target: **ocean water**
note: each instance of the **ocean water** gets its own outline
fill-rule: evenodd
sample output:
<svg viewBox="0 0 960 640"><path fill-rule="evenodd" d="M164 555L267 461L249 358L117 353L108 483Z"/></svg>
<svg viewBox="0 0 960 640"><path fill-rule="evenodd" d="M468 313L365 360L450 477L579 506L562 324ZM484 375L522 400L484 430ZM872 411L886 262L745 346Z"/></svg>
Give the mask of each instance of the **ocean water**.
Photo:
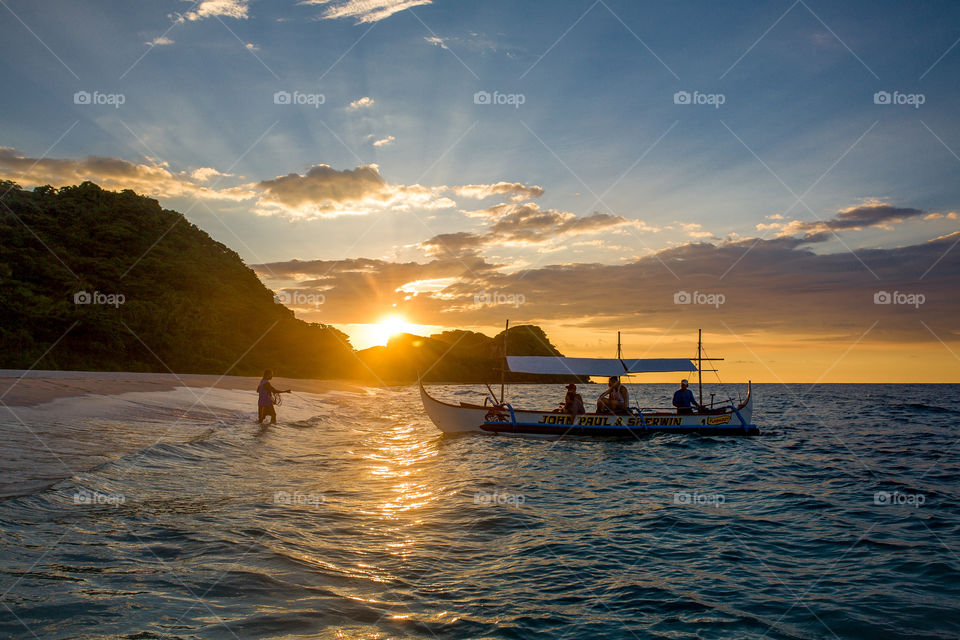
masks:
<svg viewBox="0 0 960 640"><path fill-rule="evenodd" d="M960 385L756 385L756 422L765 434L754 438L656 435L637 440L535 439L483 435L443 436L426 419L414 387L289 396L278 410L281 424L262 428L253 422L255 394L212 389L196 407L196 390L66 400L0 414L3 450L0 510L0 638L420 638L960 638L960 444ZM514 403L552 406L563 394L560 387L515 387ZM638 391L644 405L666 404L673 386L653 384ZM435 393L450 399L482 398L476 387L444 387ZM601 387L585 387L585 398L596 396Z"/></svg>

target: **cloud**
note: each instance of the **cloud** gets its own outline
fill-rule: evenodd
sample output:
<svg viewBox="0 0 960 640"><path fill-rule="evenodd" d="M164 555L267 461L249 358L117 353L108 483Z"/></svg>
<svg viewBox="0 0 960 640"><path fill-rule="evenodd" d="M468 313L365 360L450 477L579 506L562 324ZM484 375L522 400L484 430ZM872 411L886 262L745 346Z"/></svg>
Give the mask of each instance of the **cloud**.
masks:
<svg viewBox="0 0 960 640"><path fill-rule="evenodd" d="M483 235L469 232L458 232L435 235L419 245L430 255L437 255L458 256L470 253L475 253L489 242L489 238Z"/></svg>
<svg viewBox="0 0 960 640"><path fill-rule="evenodd" d="M501 52L512 59L518 52L523 51L521 47L515 46L490 38L483 34L471 30L462 36L445 36L431 35L423 38L427 43L445 50L468 51L482 55Z"/></svg>
<svg viewBox="0 0 960 640"><path fill-rule="evenodd" d="M922 210L911 208L898 208L884 202L873 201L860 205L839 210L836 216L830 220L777 222L757 225L757 230L777 230L778 234L785 237L802 233L812 237L827 232L835 232L849 230L856 230L868 227L876 227L888 230L892 229L892 223L899 223L906 219L924 215Z"/></svg>
<svg viewBox="0 0 960 640"><path fill-rule="evenodd" d="M215 177L223 176L224 177L231 176L234 174L222 173L214 168L206 167L202 167L193 170L190 174L190 177L194 180L200 182L206 182Z"/></svg>
<svg viewBox="0 0 960 640"><path fill-rule="evenodd" d="M128 189L158 197L179 197L186 196L237 201L254 198L256 194L242 187L214 190L195 183L213 176L212 172L223 176L211 168L201 168L193 171L188 178L181 174L175 174L162 164L139 164L116 158L90 156L81 160L52 158L33 158L22 155L14 148L0 146L0 175L21 184L35 186L48 184L56 186L72 185L89 180L107 188Z"/></svg>
<svg viewBox="0 0 960 640"><path fill-rule="evenodd" d="M538 186L530 186L517 182L501 182L493 184L473 184L454 187L453 190L457 195L477 199L483 199L495 195L505 195L515 202L527 199L541 197L544 193L543 188Z"/></svg>
<svg viewBox="0 0 960 640"><path fill-rule="evenodd" d="M948 212L947 214L935 213L931 213L923 217L923 220L926 221L942 219L946 219L955 220L959 218L956 212Z"/></svg>
<svg viewBox="0 0 960 640"><path fill-rule="evenodd" d="M355 111L364 108L368 108L372 106L375 102L371 97L364 96L355 101L351 102L347 108L348 110Z"/></svg>
<svg viewBox="0 0 960 640"><path fill-rule="evenodd" d="M702 231L702 225L698 223L678 223L681 228L685 231L689 237L698 239L715 238L714 234L712 232Z"/></svg>
<svg viewBox="0 0 960 640"><path fill-rule="evenodd" d="M579 237L630 226L642 227L643 223L608 214L596 213L581 217L569 212L550 209L542 209L534 203L503 203L483 210L468 212L471 216L484 218L487 226L482 232L457 232L437 235L422 242L419 246L429 255L458 255L476 252L484 248L494 246L538 246L544 251L543 247L555 241L575 236Z"/></svg>
<svg viewBox="0 0 960 640"><path fill-rule="evenodd" d="M442 194L444 187L426 187L419 185L390 185L382 178L376 165L360 165L356 169L339 171L324 163L313 167L302 175L295 173L260 182L255 187L263 192L255 207L256 212L262 215L281 214L303 218L360 215L388 209L399 210L452 208L456 204Z"/></svg>
<svg viewBox="0 0 960 640"><path fill-rule="evenodd" d="M164 36L159 36L144 43L150 46L159 46L170 45L174 43L174 40Z"/></svg>
<svg viewBox="0 0 960 640"><path fill-rule="evenodd" d="M395 140L395 136L389 135L384 138L379 139L373 142L373 146L377 147L386 146L392 144Z"/></svg>
<svg viewBox="0 0 960 640"><path fill-rule="evenodd" d="M396 13L413 7L432 4L432 0L306 0L301 4L312 5L324 5L326 9L321 17L325 19L355 18L358 24L381 21Z"/></svg>
<svg viewBox="0 0 960 640"><path fill-rule="evenodd" d="M956 335L956 317L960 316L960 299L955 294L955 284L960 274L960 252L950 250L960 236L959 232L907 247L819 254L797 245L799 238L747 239L714 243L696 242L662 250L624 264L564 263L508 271L476 254L487 240L480 234L466 232L438 235L421 244L432 249L428 263L398 263L381 260L299 261L253 266L269 284L271 272L280 280L295 279L303 290L314 288L325 295L323 322L361 324L391 308L417 323L462 327L496 325L510 309L477 303L477 295L492 292L524 295L523 315L543 323L611 330L632 326L686 332L702 327L723 333L733 330L781 337L817 335L824 339L853 342L877 321L868 339L890 343L934 339L919 323L920 319L945 340ZM874 304L874 295L880 291L924 294L923 306ZM675 304L674 297L679 291L724 294L724 305ZM413 297L414 283L427 280L442 283Z"/></svg>
<svg viewBox="0 0 960 640"><path fill-rule="evenodd" d="M192 10L181 17L186 20L196 21L212 17L227 17L237 19L248 19L249 0L203 0Z"/></svg>

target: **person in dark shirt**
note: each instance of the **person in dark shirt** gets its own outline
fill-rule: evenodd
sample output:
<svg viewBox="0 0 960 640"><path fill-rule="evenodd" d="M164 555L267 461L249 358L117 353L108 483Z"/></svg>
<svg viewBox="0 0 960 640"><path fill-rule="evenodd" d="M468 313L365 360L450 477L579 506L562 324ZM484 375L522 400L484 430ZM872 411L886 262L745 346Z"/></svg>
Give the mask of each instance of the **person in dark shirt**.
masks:
<svg viewBox="0 0 960 640"><path fill-rule="evenodd" d="M688 380L685 379L681 381L681 388L674 393L672 404L677 408L677 414L692 414L694 406L700 409L700 406L695 399L692 391L688 389Z"/></svg>
<svg viewBox="0 0 960 640"><path fill-rule="evenodd" d="M263 377L258 386L258 424L262 424L267 416L271 416L271 424L276 424L276 413L274 407L273 394L286 393L290 393L290 390L279 390L272 386L270 381L273 376L272 370L268 369L264 371Z"/></svg>
<svg viewBox="0 0 960 640"><path fill-rule="evenodd" d="M577 386L572 383L567 385L566 390L567 388L563 404L563 413L578 415L586 412L581 394L576 392Z"/></svg>

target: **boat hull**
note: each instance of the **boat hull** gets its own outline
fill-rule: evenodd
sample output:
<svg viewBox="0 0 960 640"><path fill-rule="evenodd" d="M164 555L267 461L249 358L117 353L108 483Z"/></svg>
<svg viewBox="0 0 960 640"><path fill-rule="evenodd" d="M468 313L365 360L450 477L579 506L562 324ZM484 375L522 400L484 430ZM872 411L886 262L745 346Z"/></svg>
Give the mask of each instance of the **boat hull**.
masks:
<svg viewBox="0 0 960 640"><path fill-rule="evenodd" d="M752 391L749 387L745 401L738 406L707 412L681 415L664 413L645 413L641 416L635 415L584 414L576 416L562 413L513 409L508 406L496 407L462 403L456 406L431 397L421 383L420 392L425 411L437 428L446 433L483 432L497 434L512 434L542 436L577 436L622 437L640 436L652 433L698 433L704 435L759 435L759 429L751 423L753 404Z"/></svg>

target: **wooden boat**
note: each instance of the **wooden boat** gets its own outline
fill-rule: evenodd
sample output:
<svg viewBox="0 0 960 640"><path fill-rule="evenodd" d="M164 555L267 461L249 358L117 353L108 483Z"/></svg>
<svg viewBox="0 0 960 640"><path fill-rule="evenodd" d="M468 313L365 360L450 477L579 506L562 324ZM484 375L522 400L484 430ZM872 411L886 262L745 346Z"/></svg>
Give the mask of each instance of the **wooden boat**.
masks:
<svg viewBox="0 0 960 640"><path fill-rule="evenodd" d="M446 433L485 432L495 434L542 436L576 436L633 437L654 433L696 433L704 435L760 435L758 427L752 423L753 403L752 385L748 382L746 397L741 401L725 400L686 414L678 414L676 410L631 406L629 414L620 415L596 413L570 414L554 410L520 409L505 401L502 383L500 400L494 399L492 389L482 404L468 403L451 404L432 397L421 382L419 386L422 403L428 416L438 429ZM528 356L507 356L505 368L513 372L558 375L593 376L627 376L640 373L697 372L702 406L702 362L722 359L702 357L702 343L698 340L698 367L692 359L676 358L640 359L628 360L618 357L614 359Z"/></svg>

